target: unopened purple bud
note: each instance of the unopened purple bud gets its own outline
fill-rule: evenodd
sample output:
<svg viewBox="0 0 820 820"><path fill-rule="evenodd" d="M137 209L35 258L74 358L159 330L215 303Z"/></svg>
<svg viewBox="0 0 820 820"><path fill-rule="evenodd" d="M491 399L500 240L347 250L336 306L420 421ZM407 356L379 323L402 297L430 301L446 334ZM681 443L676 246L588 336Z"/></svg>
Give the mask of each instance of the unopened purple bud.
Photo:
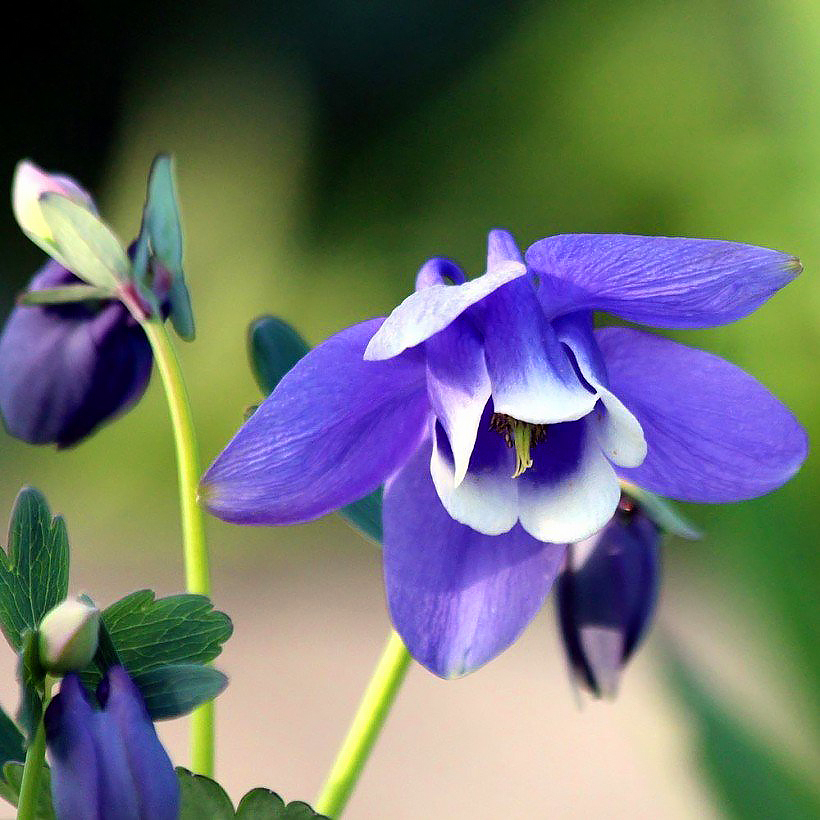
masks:
<svg viewBox="0 0 820 820"><path fill-rule="evenodd" d="M645 633L655 607L659 582L659 528L632 500L624 497L613 518L598 534L568 547L567 565L556 585L559 622L562 637L575 678L595 696L612 697L616 694L622 669Z"/></svg>
<svg viewBox="0 0 820 820"><path fill-rule="evenodd" d="M0 338L0 409L6 428L11 435L33 444L56 443L58 447L72 446L102 424L131 407L143 394L149 382L152 365L152 351L143 330L119 300L103 301L96 303L82 302L54 305L17 306L11 313ZM29 290L38 290L80 284L80 280L57 262L51 261L44 266L32 280Z"/></svg>
<svg viewBox="0 0 820 820"><path fill-rule="evenodd" d="M121 666L108 671L97 693L102 709L93 708L79 678L73 673L65 677L59 691L46 710L45 727L52 777L52 798L58 820L103 820L107 818L150 818L154 820L175 820L179 812L179 786L173 766L156 733L138 689Z"/></svg>

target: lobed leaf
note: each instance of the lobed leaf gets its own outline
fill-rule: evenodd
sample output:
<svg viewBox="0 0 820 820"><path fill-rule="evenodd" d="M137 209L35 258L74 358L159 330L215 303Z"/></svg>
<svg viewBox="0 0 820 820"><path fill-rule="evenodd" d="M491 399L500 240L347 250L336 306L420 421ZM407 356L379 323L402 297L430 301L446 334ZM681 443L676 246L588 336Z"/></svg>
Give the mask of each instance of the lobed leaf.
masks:
<svg viewBox="0 0 820 820"><path fill-rule="evenodd" d="M17 761L21 762L25 760L24 738L18 727L1 707L0 709L0 766L11 761Z"/></svg>
<svg viewBox="0 0 820 820"><path fill-rule="evenodd" d="M34 488L24 488L18 495L12 512L7 552L0 551L0 626L6 638L15 650L21 650L23 632L27 629L36 631L43 616L51 609L66 598L68 590L69 552L68 537L62 517L52 517L44 496Z"/></svg>

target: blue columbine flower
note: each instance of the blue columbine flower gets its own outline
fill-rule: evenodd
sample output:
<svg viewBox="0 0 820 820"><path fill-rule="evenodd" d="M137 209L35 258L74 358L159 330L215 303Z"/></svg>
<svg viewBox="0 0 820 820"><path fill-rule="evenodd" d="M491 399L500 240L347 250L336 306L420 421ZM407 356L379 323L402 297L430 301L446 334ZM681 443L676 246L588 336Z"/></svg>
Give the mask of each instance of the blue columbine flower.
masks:
<svg viewBox="0 0 820 820"><path fill-rule="evenodd" d="M667 327L697 327L726 323L749 314L801 271L797 259L775 251L731 242L618 235L561 235L537 241L523 258L509 232L490 232L486 273L470 282L452 261L432 259L418 273L415 292L386 319L373 319L343 330L301 360L248 421L204 475L202 493L209 510L227 521L250 524L290 524L310 520L366 495L384 482L384 565L388 603L394 623L414 657L437 674L450 678L476 669L514 641L541 606L564 561L565 544L589 537L609 522L619 502L621 476L657 494L692 501L732 501L759 496L781 485L799 468L807 452L806 434L789 411L752 377L718 357L628 327L593 328L593 310L603 310L634 322Z"/></svg>
<svg viewBox="0 0 820 820"><path fill-rule="evenodd" d="M119 666L110 669L98 688L97 695L102 709L94 710L78 675L70 674L63 679L60 690L46 709L45 726L51 775L53 803L58 820L106 820L117 817L121 820L176 820L179 813L179 789L177 777L167 753L160 743L139 692L125 671Z"/></svg>
<svg viewBox="0 0 820 820"><path fill-rule="evenodd" d="M13 310L0 337L0 411L7 430L11 435L33 444L56 443L58 447L71 446L87 436L105 422L129 409L144 394L150 379L153 358L150 345L142 329L120 300L42 305L20 305ZM49 261L33 278L28 288L29 292L82 284L80 279L56 261Z"/></svg>
<svg viewBox="0 0 820 820"><path fill-rule="evenodd" d="M612 697L616 694L622 669L644 636L655 609L660 578L660 528L636 501L624 495L614 516L604 528L594 535L568 547L567 563L556 584L556 596L560 631L574 678L594 695Z"/></svg>

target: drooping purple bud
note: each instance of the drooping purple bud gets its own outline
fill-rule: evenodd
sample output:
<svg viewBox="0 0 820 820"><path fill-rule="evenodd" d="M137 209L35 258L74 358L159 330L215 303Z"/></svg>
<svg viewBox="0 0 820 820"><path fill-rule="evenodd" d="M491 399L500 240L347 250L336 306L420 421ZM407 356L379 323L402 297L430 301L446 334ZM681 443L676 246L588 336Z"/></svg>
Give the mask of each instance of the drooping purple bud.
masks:
<svg viewBox="0 0 820 820"><path fill-rule="evenodd" d="M0 337L0 409L6 428L11 435L33 444L56 443L58 447L69 447L84 438L105 422L129 409L144 393L150 379L152 356L150 345L142 329L119 300L103 300L96 303L87 302L47 305L20 305L13 310ZM33 291L80 284L80 280L57 262L50 261L35 275L28 289Z"/></svg>
<svg viewBox="0 0 820 820"><path fill-rule="evenodd" d="M176 820L179 810L179 786L173 766L155 731L138 690L121 666L108 671L97 692L102 709L94 710L78 677L71 673L63 679L60 691L50 703L45 715L46 738L51 769L52 798L58 820L102 820L113 817L137 820Z"/></svg>
<svg viewBox="0 0 820 820"><path fill-rule="evenodd" d="M618 687L621 671L645 633L654 610L659 584L659 555L660 529L633 500L624 497L611 521L597 534L569 547L566 567L556 585L559 626L572 671L577 681L595 696L614 697Z"/></svg>

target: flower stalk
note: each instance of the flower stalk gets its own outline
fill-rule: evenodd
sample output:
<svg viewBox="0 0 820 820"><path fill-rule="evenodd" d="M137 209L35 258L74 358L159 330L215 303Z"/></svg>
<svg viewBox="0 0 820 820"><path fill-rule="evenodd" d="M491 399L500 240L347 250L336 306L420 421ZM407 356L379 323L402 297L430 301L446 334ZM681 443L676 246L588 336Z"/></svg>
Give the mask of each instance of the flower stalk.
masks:
<svg viewBox="0 0 820 820"><path fill-rule="evenodd" d="M189 399L178 358L162 319L156 315L141 323L151 345L162 380L168 404L174 434L178 473L186 584L187 591L194 594L211 595L209 556L205 536L203 513L197 502L197 489L200 473L199 456ZM195 773L213 777L214 769L214 703L210 702L198 707L191 715L191 768Z"/></svg>
<svg viewBox="0 0 820 820"><path fill-rule="evenodd" d="M340 817L357 783L408 670L411 658L398 633L391 630L390 636L343 743L315 804L316 811L332 818Z"/></svg>

